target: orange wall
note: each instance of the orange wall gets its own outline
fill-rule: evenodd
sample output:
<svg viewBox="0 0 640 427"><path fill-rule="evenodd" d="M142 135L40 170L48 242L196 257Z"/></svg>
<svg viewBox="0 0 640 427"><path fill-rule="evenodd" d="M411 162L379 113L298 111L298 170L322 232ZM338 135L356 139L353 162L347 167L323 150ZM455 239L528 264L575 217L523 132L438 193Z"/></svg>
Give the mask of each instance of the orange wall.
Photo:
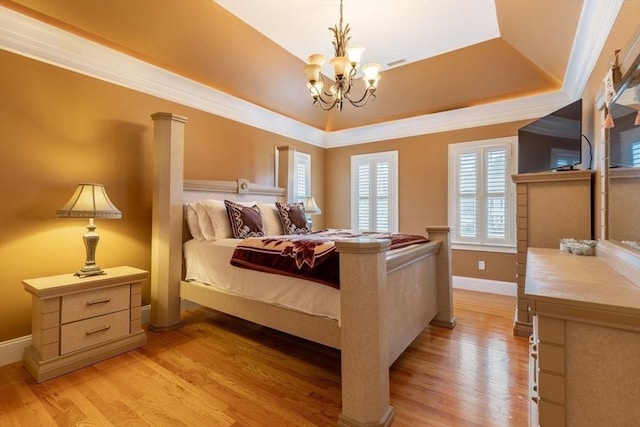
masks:
<svg viewBox="0 0 640 427"><path fill-rule="evenodd" d="M350 210L342 208L350 205L350 159L352 155L398 150L399 178L399 232L423 234L427 225L448 225L448 144L518 135L516 130L531 120L497 125L390 140L375 143L329 149L326 155L325 178L325 187L332 190L325 195L328 207L324 210L327 224L333 227L348 228L350 224ZM453 254L453 274L494 280L515 282L515 254L489 254L482 252L456 250ZM483 271L478 270L479 260L485 260L487 269Z"/></svg>
<svg viewBox="0 0 640 427"><path fill-rule="evenodd" d="M55 211L64 205L79 182L98 182L104 184L112 201L124 213L121 220L95 220L100 238L95 261L102 267L129 265L144 269L150 269L152 181L151 145L153 136L151 113L163 111L179 114L188 118L185 134L185 161L186 179L232 180L243 178L265 185L273 185L275 145L289 145L312 155L313 193L320 206L324 206L324 149L306 144L176 104L61 69L0 50L0 91L2 98L0 105L0 342L31 333L31 299L20 284L23 279L75 272L84 264L85 254L81 236L86 230L86 220L55 219ZM143 304L149 304L149 280L144 285ZM324 227L323 216L313 217L318 227Z"/></svg>

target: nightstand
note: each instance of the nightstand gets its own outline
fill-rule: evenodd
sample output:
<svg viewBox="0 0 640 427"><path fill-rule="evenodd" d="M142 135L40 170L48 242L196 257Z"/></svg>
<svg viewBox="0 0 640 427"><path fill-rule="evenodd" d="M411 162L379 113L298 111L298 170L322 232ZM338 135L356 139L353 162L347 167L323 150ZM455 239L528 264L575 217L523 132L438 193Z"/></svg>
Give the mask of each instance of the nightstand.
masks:
<svg viewBox="0 0 640 427"><path fill-rule="evenodd" d="M24 290L32 294L32 345L24 350L24 365L38 383L145 345L146 336L141 324L141 283L147 276L147 271L125 266L104 270L107 274L82 278L69 274L23 280Z"/></svg>

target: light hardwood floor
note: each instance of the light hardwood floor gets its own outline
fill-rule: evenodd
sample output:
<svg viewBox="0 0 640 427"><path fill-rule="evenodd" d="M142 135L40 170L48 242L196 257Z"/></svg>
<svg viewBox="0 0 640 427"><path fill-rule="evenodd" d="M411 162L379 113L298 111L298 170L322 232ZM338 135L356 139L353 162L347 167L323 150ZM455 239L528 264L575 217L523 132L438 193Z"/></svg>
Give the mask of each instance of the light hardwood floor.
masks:
<svg viewBox="0 0 640 427"><path fill-rule="evenodd" d="M19 362L0 368L0 426L143 426L335 426L340 409L340 355L337 351L203 309L195 309L184 314L185 327L166 333L148 333L148 344L142 348L40 384L36 384ZM431 327L424 331L391 368L391 399L396 411L394 426L527 426L527 340L511 335L516 298L454 290L454 309L459 325L453 330Z"/></svg>

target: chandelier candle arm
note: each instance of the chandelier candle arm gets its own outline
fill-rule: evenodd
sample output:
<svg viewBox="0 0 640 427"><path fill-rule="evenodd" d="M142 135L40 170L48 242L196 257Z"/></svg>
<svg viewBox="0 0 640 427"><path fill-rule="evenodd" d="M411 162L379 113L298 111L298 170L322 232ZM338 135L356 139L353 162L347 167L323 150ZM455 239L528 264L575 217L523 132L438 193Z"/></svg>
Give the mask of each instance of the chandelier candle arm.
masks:
<svg viewBox="0 0 640 427"><path fill-rule="evenodd" d="M339 24L329 28L333 35L334 58L329 61L333 69L335 83L329 87L328 92L324 87L324 78L321 74L321 70L325 57L320 54L312 54L308 59L308 63L304 68L307 80L307 87L313 99L313 105L329 111L335 107L341 112L344 98L355 107L362 107L371 99L377 98L375 94L380 78L380 64L368 64L362 67L363 79L365 86L364 94L358 99L352 99L350 93L358 74L358 70L365 48L359 45L349 45L350 37L350 27L348 23L343 26L343 1L340 0L340 7Z"/></svg>

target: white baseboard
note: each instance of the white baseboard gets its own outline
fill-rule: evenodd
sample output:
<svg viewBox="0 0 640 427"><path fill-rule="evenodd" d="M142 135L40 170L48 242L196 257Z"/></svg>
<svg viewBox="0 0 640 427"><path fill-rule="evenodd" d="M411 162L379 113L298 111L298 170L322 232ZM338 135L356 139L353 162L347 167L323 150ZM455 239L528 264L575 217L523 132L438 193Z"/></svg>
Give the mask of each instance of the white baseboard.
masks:
<svg viewBox="0 0 640 427"><path fill-rule="evenodd" d="M454 289L461 289L482 292L502 295L511 296L517 296L517 284L514 282L507 282L459 276L452 276L452 285Z"/></svg>
<svg viewBox="0 0 640 427"><path fill-rule="evenodd" d="M142 324L144 325L149 323L150 319L150 312L151 306L149 305L144 305L146 306L142 306L141 314Z"/></svg>
<svg viewBox="0 0 640 427"><path fill-rule="evenodd" d="M517 292L517 287L515 283L489 280L457 276L453 276L453 288L512 296L516 296ZM2 342L0 342L0 366L2 366L20 361L23 357L24 349L31 345L31 335L29 335ZM142 306L142 324L148 324L150 320L150 305ZM187 310L199 306L189 301L181 300L181 311Z"/></svg>
<svg viewBox="0 0 640 427"><path fill-rule="evenodd" d="M1 342L0 343L0 366L3 366L22 360L23 354L25 348L31 345L31 335L29 335Z"/></svg>

